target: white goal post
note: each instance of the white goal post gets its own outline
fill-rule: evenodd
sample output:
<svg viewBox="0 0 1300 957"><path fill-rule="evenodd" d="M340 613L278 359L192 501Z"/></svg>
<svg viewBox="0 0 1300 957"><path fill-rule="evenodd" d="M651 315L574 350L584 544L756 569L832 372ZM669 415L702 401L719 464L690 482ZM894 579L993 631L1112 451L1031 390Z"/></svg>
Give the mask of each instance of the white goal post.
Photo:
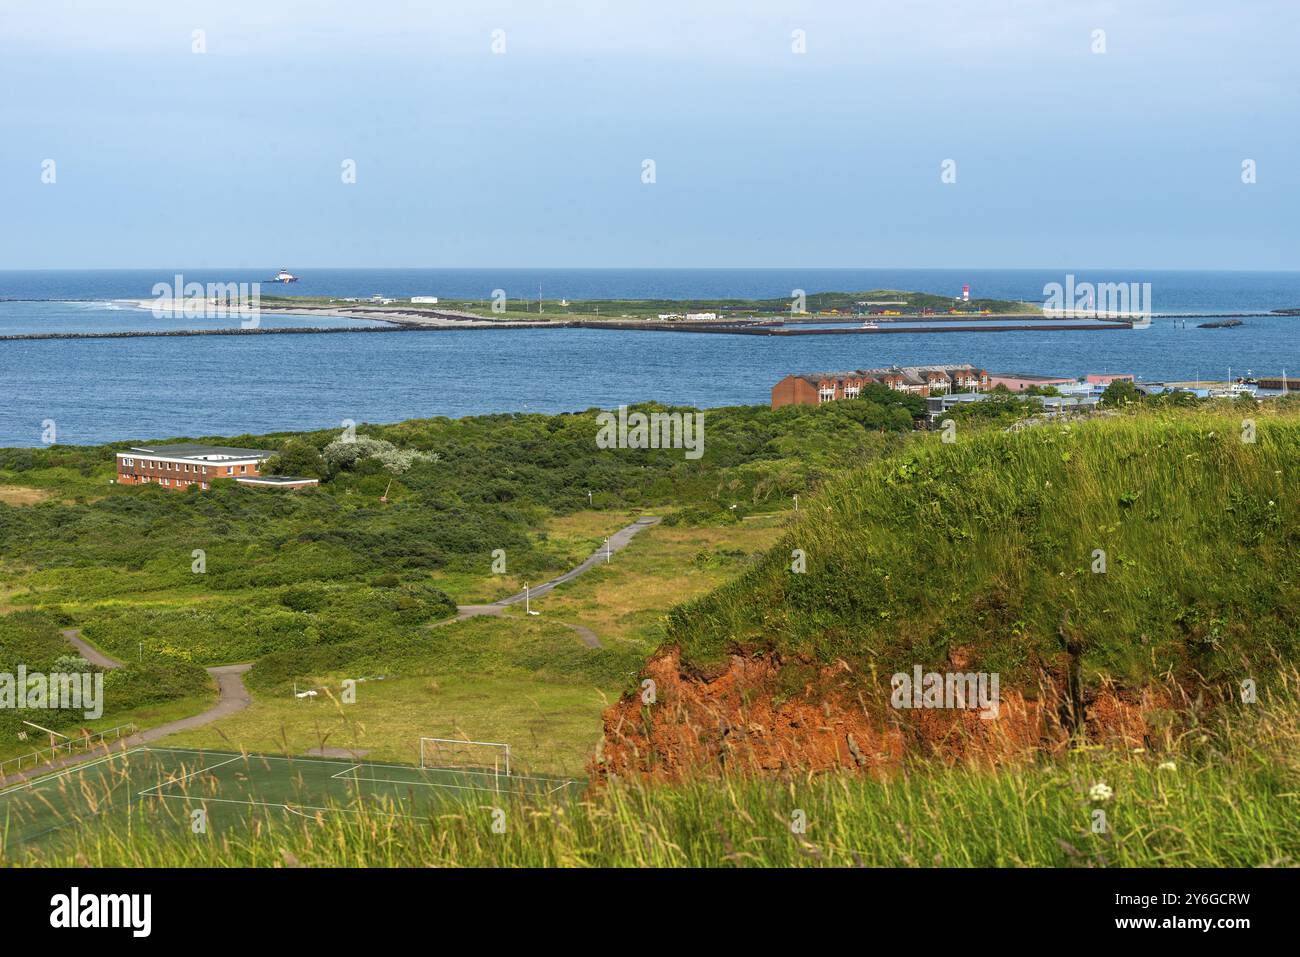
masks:
<svg viewBox="0 0 1300 957"><path fill-rule="evenodd" d="M429 737L420 737L420 768L425 769L440 769L490 771L496 774L510 776L510 744Z"/></svg>

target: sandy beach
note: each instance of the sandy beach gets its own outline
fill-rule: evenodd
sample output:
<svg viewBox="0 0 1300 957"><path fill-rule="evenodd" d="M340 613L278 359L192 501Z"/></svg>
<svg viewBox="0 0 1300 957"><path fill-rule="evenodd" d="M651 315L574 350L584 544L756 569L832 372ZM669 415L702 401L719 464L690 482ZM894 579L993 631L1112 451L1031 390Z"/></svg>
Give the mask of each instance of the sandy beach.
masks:
<svg viewBox="0 0 1300 957"><path fill-rule="evenodd" d="M368 320L408 326L437 327L491 327L500 325L502 321L485 319L474 314L452 310L426 310L396 311L376 308L331 306L229 303L213 298L194 297L181 299L132 299L114 300L115 304L148 311L167 317L252 317L263 314L292 315ZM522 325L550 326L555 324L548 321L530 322L510 319L511 326Z"/></svg>

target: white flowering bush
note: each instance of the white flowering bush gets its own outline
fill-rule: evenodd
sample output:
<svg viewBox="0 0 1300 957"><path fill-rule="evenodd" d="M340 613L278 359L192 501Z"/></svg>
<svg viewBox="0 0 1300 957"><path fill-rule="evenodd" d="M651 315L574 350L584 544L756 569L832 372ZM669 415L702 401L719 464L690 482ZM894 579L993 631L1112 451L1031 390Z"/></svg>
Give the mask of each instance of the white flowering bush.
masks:
<svg viewBox="0 0 1300 957"><path fill-rule="evenodd" d="M332 473L352 468L363 459L374 458L388 471L401 475L417 463L435 463L441 459L438 453L402 449L388 441L366 436L358 436L352 441L336 440L325 447L321 456Z"/></svg>

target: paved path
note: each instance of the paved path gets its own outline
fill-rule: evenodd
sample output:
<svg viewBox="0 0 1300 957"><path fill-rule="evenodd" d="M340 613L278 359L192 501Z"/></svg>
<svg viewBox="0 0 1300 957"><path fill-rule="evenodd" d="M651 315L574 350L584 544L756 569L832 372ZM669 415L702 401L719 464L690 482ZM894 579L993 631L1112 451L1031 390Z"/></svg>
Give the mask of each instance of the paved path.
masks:
<svg viewBox="0 0 1300 957"><path fill-rule="evenodd" d="M619 530L609 537L608 551L603 545L578 566L547 582L519 593L486 605L459 605L455 620L459 621L481 616L501 616L506 608L546 594L558 586L573 580L598 565L607 561L608 556L625 548L639 532L659 523L662 519L657 516L644 516L630 525ZM586 646L596 648L601 646L596 634L584 626L558 622L575 631Z"/></svg>
<svg viewBox="0 0 1300 957"><path fill-rule="evenodd" d="M202 713L143 730L99 747L69 755L52 762L4 778L0 783L6 786L23 782L59 769L71 767L90 760L100 758L115 751L122 751L154 741L175 733L200 727L243 710L252 702L241 676L252 667L252 662L206 668L207 672L218 680L219 698L215 705ZM79 629L66 629L61 632L86 660L109 669L121 667L121 663L101 653L79 638Z"/></svg>
<svg viewBox="0 0 1300 957"><path fill-rule="evenodd" d="M70 628L60 630L63 636L77 651L82 657L91 663L105 669L114 669L122 667L122 663L109 657L80 638L80 629Z"/></svg>

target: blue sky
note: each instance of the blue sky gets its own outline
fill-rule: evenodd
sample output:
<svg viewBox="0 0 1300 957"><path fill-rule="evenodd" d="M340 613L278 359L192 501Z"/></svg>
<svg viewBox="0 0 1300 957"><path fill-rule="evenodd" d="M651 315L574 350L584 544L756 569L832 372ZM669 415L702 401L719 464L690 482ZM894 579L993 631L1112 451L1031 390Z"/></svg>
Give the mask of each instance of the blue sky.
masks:
<svg viewBox="0 0 1300 957"><path fill-rule="evenodd" d="M888 2L405 2L116 0L0 0L0 268L219 266L776 266L1300 269L1300 3L1016 0ZM1257 162L1257 183L1240 181L1245 159ZM341 163L356 161L357 183L342 183ZM945 159L956 160L956 183L939 180ZM1105 30L1106 53L1092 53L1093 30ZM794 30L804 30L807 53L791 52ZM56 183L40 181L46 159L56 161ZM641 182L645 159L655 160L656 183ZM194 30L204 30L207 53L192 53ZM492 53L493 30L504 30L505 54Z"/></svg>

